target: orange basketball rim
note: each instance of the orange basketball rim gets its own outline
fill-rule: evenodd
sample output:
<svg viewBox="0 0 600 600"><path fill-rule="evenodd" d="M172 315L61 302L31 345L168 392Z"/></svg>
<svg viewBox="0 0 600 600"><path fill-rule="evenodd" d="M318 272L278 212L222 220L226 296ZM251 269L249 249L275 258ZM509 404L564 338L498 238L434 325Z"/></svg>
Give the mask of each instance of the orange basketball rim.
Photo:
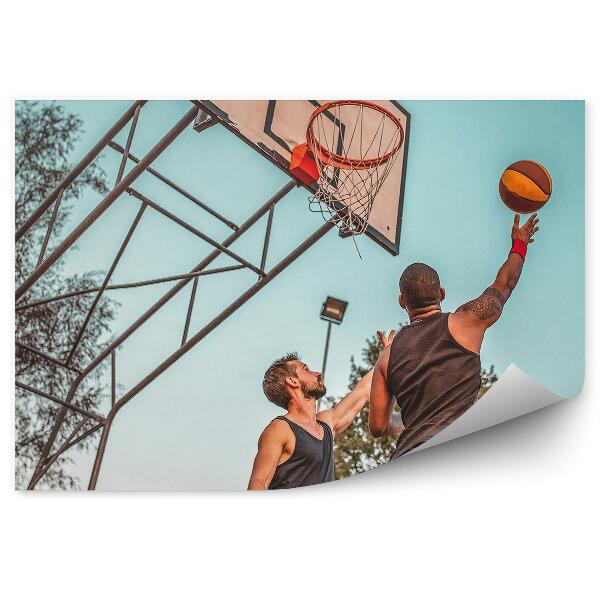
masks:
<svg viewBox="0 0 600 600"><path fill-rule="evenodd" d="M385 163L397 153L404 141L404 131L401 123L395 115L383 107L372 102L360 100L339 100L325 103L312 113L307 126L307 143L314 157L323 164L337 168L359 170L372 168ZM340 110L342 106L358 106L362 111L365 109L375 111L382 114L382 125L385 119L389 120L397 130L397 135L394 139L395 143L392 148L386 148L383 154L368 158L366 156L352 157L339 153L332 149L326 147L321 141L322 137L315 129L315 123L320 116L327 111L335 115L336 110ZM357 118L357 124L363 120ZM355 131L351 136L354 137Z"/></svg>

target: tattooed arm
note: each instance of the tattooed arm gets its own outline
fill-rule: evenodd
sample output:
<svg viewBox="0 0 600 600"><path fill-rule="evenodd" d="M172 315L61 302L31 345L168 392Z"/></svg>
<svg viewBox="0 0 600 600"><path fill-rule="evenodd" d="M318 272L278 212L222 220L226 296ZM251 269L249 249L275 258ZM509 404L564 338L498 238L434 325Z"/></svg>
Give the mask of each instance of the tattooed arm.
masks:
<svg viewBox="0 0 600 600"><path fill-rule="evenodd" d="M502 312L504 305L510 296L520 277L523 266L523 260L517 253L511 253L500 269L495 280L492 285L485 290L479 297L464 304L457 309L457 312L465 312L469 316L475 317L486 328L490 326L498 320Z"/></svg>
<svg viewBox="0 0 600 600"><path fill-rule="evenodd" d="M454 338L462 345L475 352L479 352L485 331L499 319L502 313L504 305L514 289L521 275L524 261L520 254L512 251L499 271L494 282L477 298L462 305L449 318L449 329ZM538 230L536 214L533 214L522 227L519 227L519 215L515 215L512 231L512 241L519 240L526 244L533 243L533 235Z"/></svg>

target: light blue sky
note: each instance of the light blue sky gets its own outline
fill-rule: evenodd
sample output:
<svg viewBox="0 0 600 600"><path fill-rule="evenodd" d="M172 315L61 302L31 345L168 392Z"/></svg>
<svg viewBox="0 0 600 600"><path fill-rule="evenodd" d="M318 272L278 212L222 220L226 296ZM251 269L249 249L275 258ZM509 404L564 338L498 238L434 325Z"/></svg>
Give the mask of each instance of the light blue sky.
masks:
<svg viewBox="0 0 600 600"><path fill-rule="evenodd" d="M365 339L377 330L393 328L406 317L397 304L397 279L405 266L419 260L436 267L448 294L443 306L447 311L478 295L491 282L509 250L512 215L499 200L497 186L503 168L516 160L530 159L542 162L553 175L553 196L540 215L540 230L528 255L523 275L498 324L488 332L482 351L482 364L502 372L512 361L547 388L563 396L575 396L583 384L584 357L584 102L574 101L399 101L412 115L400 255L394 258L367 238L359 238L360 260L351 241L330 233L121 410L111 431L98 489L245 489L260 430L280 411L262 395L261 382L265 368L280 355L296 349L310 366L321 367L326 325L317 315L327 294L350 301L344 324L333 329L327 373L328 392L339 396L347 390L350 355L359 356ZM198 134L189 128L152 166L238 224L288 181L285 175L220 126ZM188 272L209 250L209 246L148 208L111 282L119 283ZM125 343L118 355L118 381L127 390L179 346L191 284ZM138 201L125 194L80 238L79 249L67 254L66 267L70 271L107 269L140 205ZM308 212L306 190L295 189L277 206L267 267L273 265L323 223L319 215ZM254 274L245 270L200 279L191 331L192 335L257 280ZM216 239L229 235L227 228L146 173L133 186ZM185 101L159 101L144 106L131 151L140 158L191 106ZM83 118L86 132L72 157L76 162L130 105L129 101L62 101ZM173 285L161 285L109 293L122 304L113 331L120 332ZM255 264L259 264L266 222L265 218L231 248ZM73 209L73 224L91 211L100 198L90 193ZM113 183L121 157L108 148L100 161ZM92 458L73 453L85 488ZM213 266L231 264L231 259L218 259ZM116 138L124 146L127 130Z"/></svg>

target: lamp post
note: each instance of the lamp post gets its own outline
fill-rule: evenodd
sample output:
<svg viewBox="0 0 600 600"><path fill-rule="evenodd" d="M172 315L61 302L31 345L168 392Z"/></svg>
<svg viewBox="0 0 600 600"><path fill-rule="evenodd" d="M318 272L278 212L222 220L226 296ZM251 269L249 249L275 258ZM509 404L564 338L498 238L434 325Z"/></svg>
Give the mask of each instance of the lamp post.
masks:
<svg viewBox="0 0 600 600"><path fill-rule="evenodd" d="M325 380L325 375L332 325L334 323L338 325L342 323L348 302L328 296L327 297L322 307L320 316L322 320L328 321L322 369L321 373L323 381ZM318 399L316 408L317 412L319 411L320 401Z"/></svg>

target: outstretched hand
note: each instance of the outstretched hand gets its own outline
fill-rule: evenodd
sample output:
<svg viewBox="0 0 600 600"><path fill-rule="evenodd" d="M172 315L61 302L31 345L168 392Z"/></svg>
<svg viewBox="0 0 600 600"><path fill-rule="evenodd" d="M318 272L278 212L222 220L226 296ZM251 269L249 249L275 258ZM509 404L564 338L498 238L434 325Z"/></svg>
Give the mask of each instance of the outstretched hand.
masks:
<svg viewBox="0 0 600 600"><path fill-rule="evenodd" d="M537 213L533 213L527 220L522 227L519 227L520 216L519 214L515 214L512 230L512 240L520 240L527 244L534 242L533 236L540 228L536 226L539 221L537 217Z"/></svg>
<svg viewBox="0 0 600 600"><path fill-rule="evenodd" d="M395 335L395 330L391 330L389 334L389 335L386 336L385 331L377 331L377 334L380 341L383 345L384 348L391 344Z"/></svg>

